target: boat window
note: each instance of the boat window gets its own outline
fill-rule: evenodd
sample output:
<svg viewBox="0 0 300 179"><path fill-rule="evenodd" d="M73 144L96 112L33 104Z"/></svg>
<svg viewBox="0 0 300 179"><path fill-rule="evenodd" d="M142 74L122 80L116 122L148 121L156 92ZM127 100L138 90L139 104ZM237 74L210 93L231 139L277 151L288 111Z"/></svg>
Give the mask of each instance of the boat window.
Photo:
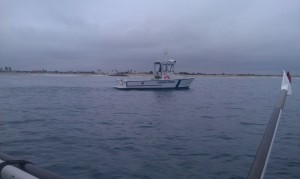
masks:
<svg viewBox="0 0 300 179"><path fill-rule="evenodd" d="M155 64L154 67L155 72L161 72L161 65L159 64Z"/></svg>
<svg viewBox="0 0 300 179"><path fill-rule="evenodd" d="M168 71L167 65L163 64L162 67L162 71L164 72Z"/></svg>
<svg viewBox="0 0 300 179"><path fill-rule="evenodd" d="M171 72L174 72L174 65L169 65L171 66L170 69Z"/></svg>
<svg viewBox="0 0 300 179"><path fill-rule="evenodd" d="M173 65L168 65L167 67L167 71L170 72L174 71L173 70Z"/></svg>

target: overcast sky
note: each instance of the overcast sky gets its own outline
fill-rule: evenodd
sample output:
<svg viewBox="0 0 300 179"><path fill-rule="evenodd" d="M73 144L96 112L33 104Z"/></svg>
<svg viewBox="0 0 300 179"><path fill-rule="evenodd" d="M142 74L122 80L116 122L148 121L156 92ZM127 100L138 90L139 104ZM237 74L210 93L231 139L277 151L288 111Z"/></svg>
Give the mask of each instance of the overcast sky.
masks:
<svg viewBox="0 0 300 179"><path fill-rule="evenodd" d="M40 69L53 70L96 70L109 71L113 69L124 70L149 71L153 69L153 62L164 58L163 49L168 48L169 56L177 60L176 71L220 73L279 73L283 69L288 69L293 73L300 74L300 0L294 0L146 0L0 0L0 67L10 66L14 69L25 70L36 70Z"/></svg>

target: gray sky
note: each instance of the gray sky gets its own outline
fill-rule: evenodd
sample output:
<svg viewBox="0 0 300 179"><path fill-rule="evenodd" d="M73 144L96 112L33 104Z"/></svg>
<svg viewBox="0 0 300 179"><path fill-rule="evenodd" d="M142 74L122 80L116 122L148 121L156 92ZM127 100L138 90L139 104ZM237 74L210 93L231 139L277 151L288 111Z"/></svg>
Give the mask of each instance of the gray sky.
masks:
<svg viewBox="0 0 300 179"><path fill-rule="evenodd" d="M194 0L84 0L0 0L0 67L10 66L14 69L25 70L39 69L54 70L97 70L110 71L114 69L124 70L132 69L138 71L149 71L153 69L153 62L163 58L163 48L169 48L169 56L177 60L176 71L220 73L279 73L283 69L289 69L292 73L300 74L300 0Z"/></svg>

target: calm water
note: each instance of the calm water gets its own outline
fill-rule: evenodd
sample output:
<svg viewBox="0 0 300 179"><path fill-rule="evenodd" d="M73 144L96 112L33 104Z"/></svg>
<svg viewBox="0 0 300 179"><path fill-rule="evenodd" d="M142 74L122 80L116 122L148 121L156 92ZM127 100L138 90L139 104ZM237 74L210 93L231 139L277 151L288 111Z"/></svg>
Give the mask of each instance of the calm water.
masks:
<svg viewBox="0 0 300 179"><path fill-rule="evenodd" d="M26 159L40 166L70 178L245 178L249 170L280 90L281 78L259 78L241 77L237 78L211 77L202 77L195 79L190 90L170 91L119 91L112 88L116 83L117 78L112 77L71 75L62 76L56 75L8 75L0 74L0 150L21 159ZM293 96L288 96L280 123L267 171L266 178L300 178L300 91L299 79L293 79Z"/></svg>

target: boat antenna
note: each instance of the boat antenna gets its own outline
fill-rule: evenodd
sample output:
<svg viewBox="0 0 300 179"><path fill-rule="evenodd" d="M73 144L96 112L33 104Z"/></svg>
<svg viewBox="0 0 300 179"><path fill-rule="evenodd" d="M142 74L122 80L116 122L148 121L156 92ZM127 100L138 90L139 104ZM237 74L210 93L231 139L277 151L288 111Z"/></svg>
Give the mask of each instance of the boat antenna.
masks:
<svg viewBox="0 0 300 179"><path fill-rule="evenodd" d="M280 94L277 99L277 101L270 119L265 131L264 135L262 139L254 160L251 168L248 174L248 179L253 179L264 178L264 176L267 166L269 158L271 152L279 122L285 102L287 96L291 94L292 94L291 83L291 77L289 72L287 72L283 71L283 75Z"/></svg>
<svg viewBox="0 0 300 179"><path fill-rule="evenodd" d="M166 62L168 59L168 49L166 48L164 48L164 53Z"/></svg>

